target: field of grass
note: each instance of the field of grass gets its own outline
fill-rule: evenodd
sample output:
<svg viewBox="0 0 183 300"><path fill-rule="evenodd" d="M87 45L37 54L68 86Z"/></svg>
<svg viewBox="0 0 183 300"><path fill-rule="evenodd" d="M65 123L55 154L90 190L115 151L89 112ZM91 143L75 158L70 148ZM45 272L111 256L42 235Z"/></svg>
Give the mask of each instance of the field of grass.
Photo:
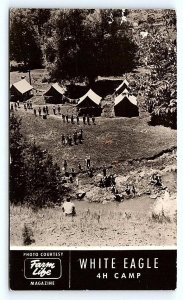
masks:
<svg viewBox="0 0 183 300"><path fill-rule="evenodd" d="M153 245L176 245L176 224L167 222L157 223L150 216L151 207L154 201L146 196L144 199L141 197L120 203L108 203L104 205L96 203L89 203L85 201L75 202L77 213L76 217L65 217L62 212L60 206L53 208L45 208L35 212L30 208L19 206L11 206L10 211L11 224L10 229L10 233L11 245L18 246L23 245L23 236L22 236L24 225L31 229L33 234L32 238L36 241L31 246L53 246L104 246Z"/></svg>
<svg viewBox="0 0 183 300"><path fill-rule="evenodd" d="M75 201L77 214L74 218L67 218L63 216L60 205L54 208L44 208L34 212L30 207L22 206L10 206L10 235L11 245L23 245L23 231L25 226L31 230L35 241L32 245L79 246L99 246L154 245L176 245L176 222L156 222L150 216L154 200L140 191L152 189L149 183L151 172L163 170L166 166L173 170L176 163L176 153L164 155L157 159L148 161L146 159L176 146L176 131L162 126L153 127L148 125L149 118L146 116L142 118L96 118L96 125L84 125L80 119L80 125L63 123L61 116L53 116L52 105L48 105L50 113L46 121L41 117L35 117L32 110L25 111L21 103L21 108L15 113L22 118L22 132L28 141L34 141L53 156L53 160L62 168L64 159L68 160L68 167L76 169L79 162L84 166L86 155L91 155L91 163L94 168L99 168L104 165L113 167L114 172L119 176L129 178L135 185L141 196L134 199L126 200L122 203L109 202L105 204L85 201ZM48 89L49 83L42 83L42 79L46 74L44 70L33 70L32 75L32 83L37 90L36 94L33 99L33 106L44 105L44 98L37 95L42 95L42 91ZM70 134L83 128L84 138L83 144L68 146L62 145L61 134ZM94 181L97 177L97 171L94 177L90 178L84 174L79 175L80 189L87 189L93 192L95 196L100 198L100 192L98 196L94 193L96 188ZM162 172L163 183L172 193L176 194L176 171ZM60 108L62 113L66 114L77 113L74 106L65 105ZM10 83L18 81L24 73L10 72ZM76 192L75 182L72 186L72 195L75 200ZM128 162L135 159L142 160L141 162ZM105 191L104 200L106 195L109 191Z"/></svg>
<svg viewBox="0 0 183 300"><path fill-rule="evenodd" d="M32 111L30 112L25 112L22 108L16 113L22 117L22 132L30 142L34 140L44 149L47 149L53 156L54 161L56 162L62 167L64 158L69 162L69 166L75 168L79 162L83 165L86 155L91 155L91 162L94 167L98 167L104 164L108 165L113 165L117 172L121 173L120 166L120 162L125 160L147 158L159 153L163 150L176 146L176 131L160 126L152 127L147 124L148 119L143 119L135 118L131 119L125 118L116 118L112 119L102 118L96 118L96 125L84 125L80 121L80 125L63 123L61 117L57 116L49 116L47 120L34 116ZM78 130L82 127L84 134L84 139L83 144L75 145L70 147L62 145L61 138L61 134L72 134L74 130Z"/></svg>

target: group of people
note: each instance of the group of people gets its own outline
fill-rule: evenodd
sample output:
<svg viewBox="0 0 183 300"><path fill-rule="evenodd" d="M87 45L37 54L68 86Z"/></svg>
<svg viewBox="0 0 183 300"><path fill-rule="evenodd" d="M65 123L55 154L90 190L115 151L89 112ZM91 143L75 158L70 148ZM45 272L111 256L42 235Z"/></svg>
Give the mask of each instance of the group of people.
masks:
<svg viewBox="0 0 183 300"><path fill-rule="evenodd" d="M116 184L114 175L113 174L109 175L105 174L107 175L103 175L103 178L101 178L99 183L99 187L103 188L106 187L106 188L108 187L112 187L114 189Z"/></svg>
<svg viewBox="0 0 183 300"><path fill-rule="evenodd" d="M38 113L38 114L40 117L43 116L43 119L46 119L49 114L49 110L48 106L43 106L42 110L40 106L39 105L38 109L34 108L34 115L37 116L37 111Z"/></svg>
<svg viewBox="0 0 183 300"><path fill-rule="evenodd" d="M13 103L11 103L10 108L11 111L15 110L13 109L18 110L16 109L20 108L20 103L18 99L15 103L14 101L14 106Z"/></svg>
<svg viewBox="0 0 183 300"><path fill-rule="evenodd" d="M83 136L83 131L81 128L80 131L76 131L76 130L72 133L74 134L68 134L66 135L62 134L62 145L70 145L68 146L77 145L79 142L81 145L84 139Z"/></svg>
<svg viewBox="0 0 183 300"><path fill-rule="evenodd" d="M29 101L25 101L23 102L24 108L25 110L29 109L33 109L32 100L27 100Z"/></svg>

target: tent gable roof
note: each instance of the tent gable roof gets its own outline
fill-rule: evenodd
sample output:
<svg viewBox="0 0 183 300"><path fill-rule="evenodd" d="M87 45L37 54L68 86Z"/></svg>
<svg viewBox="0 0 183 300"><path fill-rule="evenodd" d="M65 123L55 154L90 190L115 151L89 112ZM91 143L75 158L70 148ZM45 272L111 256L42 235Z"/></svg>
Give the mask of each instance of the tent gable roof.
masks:
<svg viewBox="0 0 183 300"><path fill-rule="evenodd" d="M47 94L50 94L51 90L54 90L60 94L63 95L65 92L64 88L63 88L57 83L53 83L55 84L52 84L48 91L44 93L45 97Z"/></svg>
<svg viewBox="0 0 183 300"><path fill-rule="evenodd" d="M115 98L115 107L117 105L126 98L127 99L132 103L132 104L137 106L137 98L135 96L131 95L128 96L121 94L119 95Z"/></svg>
<svg viewBox="0 0 183 300"><path fill-rule="evenodd" d="M88 89L90 90L83 96L79 99L78 104L82 103L87 97L91 100L98 105L99 105L102 98L103 97L101 97L95 93L92 89Z"/></svg>
<svg viewBox="0 0 183 300"><path fill-rule="evenodd" d="M22 94L26 93L27 92L32 90L34 88L24 79L21 80L13 84L12 86Z"/></svg>
<svg viewBox="0 0 183 300"><path fill-rule="evenodd" d="M125 84L127 88L129 85L129 83L126 79L124 80L123 81L116 89L116 93L117 92L124 86L125 89Z"/></svg>

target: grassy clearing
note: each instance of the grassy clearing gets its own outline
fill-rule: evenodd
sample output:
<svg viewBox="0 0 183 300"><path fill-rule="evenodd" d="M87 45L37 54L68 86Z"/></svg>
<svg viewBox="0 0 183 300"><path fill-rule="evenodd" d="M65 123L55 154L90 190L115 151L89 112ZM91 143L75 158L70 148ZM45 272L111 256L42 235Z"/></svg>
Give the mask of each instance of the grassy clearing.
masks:
<svg viewBox="0 0 183 300"><path fill-rule="evenodd" d="M33 112L30 113L26 112L21 108L18 113L22 118L22 131L29 141L33 141L33 138L43 149L47 149L53 156L53 158L61 167L64 159L68 160L70 167L76 167L79 161L80 161L82 165L87 154L91 154L91 161L94 166L101 166L106 163L108 165L114 165L117 172L121 173L120 166L120 162L124 160L150 157L164 150L176 145L176 131L160 126L153 127L147 125L147 119L132 118L134 119L120 118L109 119L105 118L96 118L96 125L83 125L81 121L79 125L73 124L64 124L60 117L49 116L47 120L33 116ZM62 145L61 138L62 133L63 134L71 133L82 128L84 132L84 141L82 145L75 145L71 147L66 147Z"/></svg>
<svg viewBox="0 0 183 300"><path fill-rule="evenodd" d="M73 218L63 216L61 207L51 208L45 208L35 212L30 208L19 206L11 206L10 211L11 222L10 235L12 245L23 245L23 235L25 224L33 233L32 239L36 241L31 245L41 246L45 245L50 246L54 245L63 246L108 246L147 245L175 245L176 241L176 224L167 222L159 223L150 218L148 213L154 201L146 196L124 202L119 204L115 203L102 204L90 203L83 201L79 202L75 202L77 212L77 216Z"/></svg>

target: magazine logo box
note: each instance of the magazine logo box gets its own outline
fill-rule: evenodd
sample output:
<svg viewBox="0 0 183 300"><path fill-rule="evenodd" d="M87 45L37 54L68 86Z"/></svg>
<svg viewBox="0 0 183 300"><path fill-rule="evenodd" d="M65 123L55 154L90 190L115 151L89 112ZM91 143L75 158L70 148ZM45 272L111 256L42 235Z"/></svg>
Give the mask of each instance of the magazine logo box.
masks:
<svg viewBox="0 0 183 300"><path fill-rule="evenodd" d="M28 258L24 260L24 277L27 279L57 279L61 278L62 274L62 268L61 259L59 258L36 258L32 259Z"/></svg>

